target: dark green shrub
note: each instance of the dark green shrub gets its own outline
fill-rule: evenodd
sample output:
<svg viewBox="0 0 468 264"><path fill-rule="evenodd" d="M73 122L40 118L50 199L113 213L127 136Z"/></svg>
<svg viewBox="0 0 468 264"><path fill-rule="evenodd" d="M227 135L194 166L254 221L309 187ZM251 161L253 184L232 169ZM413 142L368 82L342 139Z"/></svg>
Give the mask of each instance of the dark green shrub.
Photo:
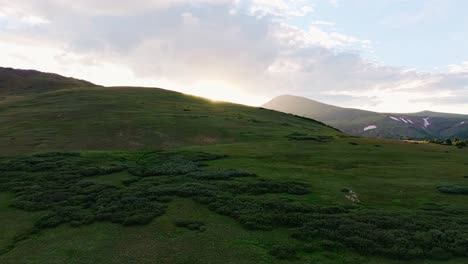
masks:
<svg viewBox="0 0 468 264"><path fill-rule="evenodd" d="M445 186L441 186L437 187L437 190L442 193L451 194L468 194L468 186L452 185L443 185Z"/></svg>
<svg viewBox="0 0 468 264"><path fill-rule="evenodd" d="M320 142L331 142L333 139L333 137L329 136L323 136L311 135L300 133L295 132L287 136L286 137L291 140L295 140L304 141L310 140Z"/></svg>
<svg viewBox="0 0 468 264"><path fill-rule="evenodd" d="M275 245L270 249L269 253L273 256L279 259L293 259L297 258L297 256L298 250L294 247L290 245Z"/></svg>
<svg viewBox="0 0 468 264"><path fill-rule="evenodd" d="M200 171L194 172L187 174L188 177L193 178L199 180L228 180L233 178L248 177L255 177L256 175L252 173L245 172L234 170L219 170L217 171Z"/></svg>
<svg viewBox="0 0 468 264"><path fill-rule="evenodd" d="M285 193L297 195L301 195L308 194L307 184L294 182L279 183L268 181L257 181L255 182L244 182L228 183L224 183L220 185L223 190L233 193L241 193L246 194L259 195L269 193Z"/></svg>
<svg viewBox="0 0 468 264"><path fill-rule="evenodd" d="M120 153L115 157L108 155L90 157L57 153L40 156L26 156L10 158L0 158L0 188L15 194L13 206L27 211L47 210L46 214L35 223L37 229L54 227L64 223L74 226L89 224L95 221L107 221L124 225L142 225L165 213L167 203L178 197L186 197L205 205L212 211L233 218L246 228L256 230L270 230L281 227L296 228L293 237L304 242L328 241L320 245L329 250L354 250L362 254L369 254L398 259L424 258L445 259L452 257L468 257L468 224L464 217L468 215L466 208L441 205L429 205L413 213L408 211L388 213L382 210L372 210L362 206L317 206L307 202L300 202L294 195L309 194L308 184L293 182L283 182L254 178L252 174L235 170L207 170L201 167L199 162L219 158L224 156L187 152ZM124 187L94 183L85 179L96 172L82 174L84 168L95 170L99 173L111 173L122 170L137 171L137 177L123 181ZM272 248L272 254L280 258L289 258L305 248L279 246ZM451 193L464 193L465 186L440 186L439 191ZM177 225L193 230L203 230L203 225L196 221L185 221ZM270 194L281 194L282 199ZM342 191L351 191L345 187Z"/></svg>
<svg viewBox="0 0 468 264"><path fill-rule="evenodd" d="M194 231L198 231L203 232L206 230L205 225L204 223L200 221L190 220L181 219L177 219L174 223L177 227L180 227L188 229Z"/></svg>
<svg viewBox="0 0 468 264"><path fill-rule="evenodd" d="M123 224L127 226L136 225L143 225L147 224L153 220L156 216L161 215L162 215L162 212L143 212L139 211L141 212L130 214L132 215L126 216L123 220Z"/></svg>
<svg viewBox="0 0 468 264"><path fill-rule="evenodd" d="M463 148L467 146L467 143L464 141L456 141L454 142L454 146L455 146L459 148Z"/></svg>
<svg viewBox="0 0 468 264"><path fill-rule="evenodd" d="M122 180L122 184L127 187L134 183L139 181L139 178L130 178L132 179L128 179Z"/></svg>
<svg viewBox="0 0 468 264"><path fill-rule="evenodd" d="M433 259L442 261L447 260L448 260L453 257L451 253L439 247L434 247L428 253L432 260Z"/></svg>
<svg viewBox="0 0 468 264"><path fill-rule="evenodd" d="M111 174L115 173L120 172L126 169L124 166L120 165L115 165L113 166L109 166L93 167L82 169L80 172L80 174L86 177L100 175L104 175Z"/></svg>
<svg viewBox="0 0 468 264"><path fill-rule="evenodd" d="M344 247L344 245L338 242L333 241L329 240L324 240L320 241L320 247L325 250L328 251L335 251L342 250Z"/></svg>
<svg viewBox="0 0 468 264"><path fill-rule="evenodd" d="M427 141L430 143L439 144L443 144L444 142L444 141L438 138L434 138Z"/></svg>
<svg viewBox="0 0 468 264"><path fill-rule="evenodd" d="M50 228L55 227L67 221L66 220L63 216L62 216L55 213L50 213L40 218L36 223L36 227L41 228Z"/></svg>

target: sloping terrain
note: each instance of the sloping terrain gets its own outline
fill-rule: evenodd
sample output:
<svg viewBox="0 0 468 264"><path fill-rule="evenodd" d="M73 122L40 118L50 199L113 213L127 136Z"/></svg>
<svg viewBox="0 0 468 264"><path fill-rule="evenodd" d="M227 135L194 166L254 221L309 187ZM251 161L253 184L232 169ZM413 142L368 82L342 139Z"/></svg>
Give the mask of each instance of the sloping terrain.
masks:
<svg viewBox="0 0 468 264"><path fill-rule="evenodd" d="M0 99L4 99L8 97L29 95L62 89L77 87L92 87L96 85L86 81L65 77L51 73L45 73L33 70L24 70L0 67Z"/></svg>
<svg viewBox="0 0 468 264"><path fill-rule="evenodd" d="M15 102L0 104L0 122L4 125L0 126L0 148L4 150L2 154L13 154L34 151L63 150L133 150L160 149L188 145L199 145L232 142L254 142L284 137L295 132L319 135L337 135L341 133L316 121L274 111L227 103L212 102L208 100L161 89L113 87L109 88L92 87L60 90L27 97Z"/></svg>
<svg viewBox="0 0 468 264"><path fill-rule="evenodd" d="M0 227L0 249L0 264L37 263L196 263L298 263L353 264L363 263L462 264L468 260L468 176L467 149L431 144L417 144L394 140L351 137L316 121L270 110L217 102L160 89L115 87L74 87L26 95L15 101L3 102L0 108Z"/></svg>
<svg viewBox="0 0 468 264"><path fill-rule="evenodd" d="M264 105L263 107L275 110L307 117L315 119L337 128L347 133L358 136L403 139L420 139L443 138L459 138L464 139L468 138L468 116L462 115L431 112L427 111L416 113L407 114L395 113L380 113L355 109L343 108L325 104L316 101L301 97L285 95L277 97Z"/></svg>

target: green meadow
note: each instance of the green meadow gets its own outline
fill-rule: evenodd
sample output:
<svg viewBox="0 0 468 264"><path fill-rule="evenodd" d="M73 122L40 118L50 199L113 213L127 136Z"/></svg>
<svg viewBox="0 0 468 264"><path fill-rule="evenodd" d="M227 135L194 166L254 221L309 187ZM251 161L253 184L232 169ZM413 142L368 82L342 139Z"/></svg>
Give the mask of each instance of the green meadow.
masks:
<svg viewBox="0 0 468 264"><path fill-rule="evenodd" d="M459 264L468 262L468 194L440 191L455 186L468 187L468 149L432 144L419 144L401 141L352 137L313 120L269 110L211 101L160 89L85 87L39 93L0 102L0 255L0 263L337 263L405 263L424 264L447 263Z"/></svg>

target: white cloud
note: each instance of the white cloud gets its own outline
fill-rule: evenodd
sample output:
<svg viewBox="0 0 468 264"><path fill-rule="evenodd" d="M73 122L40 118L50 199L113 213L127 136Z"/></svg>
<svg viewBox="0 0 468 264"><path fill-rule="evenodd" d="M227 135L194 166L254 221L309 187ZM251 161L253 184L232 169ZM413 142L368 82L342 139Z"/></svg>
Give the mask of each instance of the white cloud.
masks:
<svg viewBox="0 0 468 264"><path fill-rule="evenodd" d="M448 65L448 71L452 73L468 73L468 61L465 61L460 64L456 64Z"/></svg>
<svg viewBox="0 0 468 264"><path fill-rule="evenodd" d="M27 16L21 19L24 23L31 25L36 25L47 24L51 22L46 19L41 17L35 16Z"/></svg>
<svg viewBox="0 0 468 264"><path fill-rule="evenodd" d="M330 22L316 21L308 28L303 29L290 24L290 19L312 12L312 1L275 0L271 1L261 0L198 0L152 1L148 0L122 1L74 1L54 0L28 1L24 0L10 1L0 0L0 16L19 24L29 20L34 26L9 27L3 30L0 36L0 63L4 66L23 68L34 68L82 78L105 85L138 85L162 87L213 98L257 105L274 96L287 93L305 96L337 104L383 111L409 111L426 109L458 111L468 113L467 96L468 77L465 64L451 65L447 73L422 73L415 70L379 65L369 62L352 50L372 49L372 42L337 32Z"/></svg>
<svg viewBox="0 0 468 264"><path fill-rule="evenodd" d="M7 6L0 6L0 19L6 24L2 26L7 29L13 29L28 26L34 26L38 25L47 24L51 22L43 17L29 14L23 10L14 8ZM1 26L0 29L1 31Z"/></svg>
<svg viewBox="0 0 468 264"><path fill-rule="evenodd" d="M315 25L322 26L335 27L335 23L329 22L327 21L317 20L315 21L314 21L310 24Z"/></svg>
<svg viewBox="0 0 468 264"><path fill-rule="evenodd" d="M273 15L279 17L285 18L290 17L297 17L304 16L313 12L314 12L313 4L307 0L251 0L249 9L252 14L261 16L266 15ZM241 1L235 1L238 2L243 2Z"/></svg>
<svg viewBox="0 0 468 264"><path fill-rule="evenodd" d="M323 30L316 26L312 25L306 31L300 28L284 22L276 26L276 27L273 31L276 37L283 43L289 46L300 48L314 46L318 46L333 49L341 48L346 49L351 49L355 47L365 47L367 48L371 46L370 40L362 40L355 37L342 34L335 32L331 32Z"/></svg>

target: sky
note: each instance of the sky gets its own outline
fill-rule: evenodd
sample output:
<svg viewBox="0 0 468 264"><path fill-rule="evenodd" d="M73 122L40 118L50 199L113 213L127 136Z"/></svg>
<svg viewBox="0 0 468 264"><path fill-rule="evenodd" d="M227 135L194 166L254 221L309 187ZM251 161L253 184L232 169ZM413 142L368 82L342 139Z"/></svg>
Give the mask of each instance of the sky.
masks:
<svg viewBox="0 0 468 264"><path fill-rule="evenodd" d="M462 0L138 0L79 0L0 0L0 66L46 71L91 81L106 86L138 86L159 87L219 100L258 106L279 95L286 94L302 96L334 105L384 112L413 112L425 110L468 114L468 15L468 1Z"/></svg>

